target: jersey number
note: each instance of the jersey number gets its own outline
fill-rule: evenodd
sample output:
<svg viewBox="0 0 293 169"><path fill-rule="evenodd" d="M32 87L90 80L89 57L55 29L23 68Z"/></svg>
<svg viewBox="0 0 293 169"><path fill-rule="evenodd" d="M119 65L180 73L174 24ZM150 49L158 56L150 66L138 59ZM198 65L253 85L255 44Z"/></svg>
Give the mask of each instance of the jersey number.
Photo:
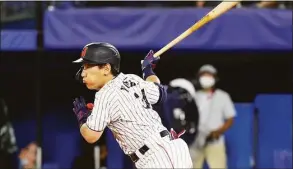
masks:
<svg viewBox="0 0 293 169"><path fill-rule="evenodd" d="M124 90L128 92L130 91L128 89L134 86L136 86L136 83L128 79L125 79L123 82L123 86L121 86L121 90ZM143 89L141 89L142 98L141 99L143 107L147 109L151 108L151 106L147 99L145 92L145 90ZM139 95L136 93L134 93L134 96L138 99L140 99Z"/></svg>

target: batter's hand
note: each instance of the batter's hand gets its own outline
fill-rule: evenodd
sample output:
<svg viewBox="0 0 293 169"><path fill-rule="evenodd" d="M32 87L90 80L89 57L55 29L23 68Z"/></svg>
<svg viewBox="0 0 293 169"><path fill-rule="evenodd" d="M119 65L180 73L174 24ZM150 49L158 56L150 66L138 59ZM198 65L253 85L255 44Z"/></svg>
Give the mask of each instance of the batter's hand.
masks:
<svg viewBox="0 0 293 169"><path fill-rule="evenodd" d="M154 54L153 50L150 50L149 52L141 63L142 63L142 70L143 72L145 68L150 68L150 66L153 70L154 69L160 58L161 57L156 57L156 58L153 56Z"/></svg>
<svg viewBox="0 0 293 169"><path fill-rule="evenodd" d="M86 104L86 103L83 97L79 97L81 98L75 98L74 102L73 103L74 107L73 110L76 116L80 127L81 127L81 125L85 123L89 115L90 115L93 108L93 104L91 103Z"/></svg>

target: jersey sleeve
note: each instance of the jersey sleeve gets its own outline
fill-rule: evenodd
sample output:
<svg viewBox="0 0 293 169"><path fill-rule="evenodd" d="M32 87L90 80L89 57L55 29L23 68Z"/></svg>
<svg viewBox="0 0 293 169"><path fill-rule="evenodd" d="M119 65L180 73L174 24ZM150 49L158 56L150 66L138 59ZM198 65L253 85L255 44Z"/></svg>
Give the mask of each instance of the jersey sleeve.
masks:
<svg viewBox="0 0 293 169"><path fill-rule="evenodd" d="M86 123L88 127L92 130L97 131L103 131L108 124L110 123L109 104L109 93L100 93L102 94L97 94L95 98L94 105L91 115L88 118Z"/></svg>
<svg viewBox="0 0 293 169"><path fill-rule="evenodd" d="M143 79L136 75L131 75L132 79L133 78L140 83L141 88L144 89L145 95L149 103L153 105L160 103L165 101L167 96L167 87L160 84L143 80Z"/></svg>
<svg viewBox="0 0 293 169"><path fill-rule="evenodd" d="M227 119L232 118L236 116L236 111L233 103L231 98L229 94L226 94L226 96L224 102L225 102L224 107L224 115L225 119Z"/></svg>
<svg viewBox="0 0 293 169"><path fill-rule="evenodd" d="M158 84L159 83L149 82L145 81L144 84L145 82L145 90L147 99L152 105L157 104L162 102L166 99L167 95L167 91L165 86Z"/></svg>

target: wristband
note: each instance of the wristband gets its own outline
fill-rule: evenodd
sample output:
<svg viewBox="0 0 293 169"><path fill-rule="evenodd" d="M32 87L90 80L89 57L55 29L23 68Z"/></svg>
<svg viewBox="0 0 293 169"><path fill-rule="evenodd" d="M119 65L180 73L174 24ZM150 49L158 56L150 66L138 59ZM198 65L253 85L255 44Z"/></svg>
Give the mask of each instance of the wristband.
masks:
<svg viewBox="0 0 293 169"><path fill-rule="evenodd" d="M86 123L88 116L87 112L86 114L82 114L85 112L80 112L77 114L77 118L79 125L80 128L84 123Z"/></svg>
<svg viewBox="0 0 293 169"><path fill-rule="evenodd" d="M85 122L86 124L87 118L82 118L79 122L79 127L81 127Z"/></svg>

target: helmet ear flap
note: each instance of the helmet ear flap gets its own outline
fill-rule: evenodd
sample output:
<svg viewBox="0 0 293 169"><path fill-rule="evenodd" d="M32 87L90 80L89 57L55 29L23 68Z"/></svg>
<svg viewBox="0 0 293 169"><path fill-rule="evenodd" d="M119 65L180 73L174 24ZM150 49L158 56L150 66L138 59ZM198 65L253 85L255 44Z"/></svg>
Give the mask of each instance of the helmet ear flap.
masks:
<svg viewBox="0 0 293 169"><path fill-rule="evenodd" d="M77 72L75 76L75 79L81 83L82 83L82 78L81 74L83 69L83 66L81 66L79 70Z"/></svg>

